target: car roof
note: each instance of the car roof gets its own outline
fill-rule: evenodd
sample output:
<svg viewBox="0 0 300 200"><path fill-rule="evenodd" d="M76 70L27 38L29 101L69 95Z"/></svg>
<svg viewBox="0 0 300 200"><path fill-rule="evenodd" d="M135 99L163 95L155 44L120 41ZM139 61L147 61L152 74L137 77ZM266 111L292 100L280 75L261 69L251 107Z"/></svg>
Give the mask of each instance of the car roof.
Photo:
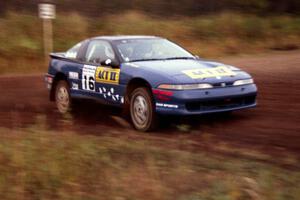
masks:
<svg viewBox="0 0 300 200"><path fill-rule="evenodd" d="M111 41L118 40L134 39L150 39L159 38L161 37L154 36L138 35L117 35L115 36L101 36L90 38L93 39L102 39Z"/></svg>

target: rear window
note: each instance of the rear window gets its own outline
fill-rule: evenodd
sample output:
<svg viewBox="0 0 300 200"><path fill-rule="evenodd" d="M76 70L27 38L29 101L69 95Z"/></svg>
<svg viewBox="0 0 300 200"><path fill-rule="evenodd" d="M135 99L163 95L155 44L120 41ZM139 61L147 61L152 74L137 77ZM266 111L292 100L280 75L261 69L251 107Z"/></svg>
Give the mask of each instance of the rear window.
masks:
<svg viewBox="0 0 300 200"><path fill-rule="evenodd" d="M74 46L66 52L65 57L68 58L72 59L76 59L77 56L80 48L82 46L82 42L80 43L79 43Z"/></svg>

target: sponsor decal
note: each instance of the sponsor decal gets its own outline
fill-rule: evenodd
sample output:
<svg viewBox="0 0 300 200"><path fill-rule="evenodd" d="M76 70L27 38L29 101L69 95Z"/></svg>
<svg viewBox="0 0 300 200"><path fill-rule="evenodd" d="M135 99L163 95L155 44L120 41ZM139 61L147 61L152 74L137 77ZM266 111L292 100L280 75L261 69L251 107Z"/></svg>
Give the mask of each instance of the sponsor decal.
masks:
<svg viewBox="0 0 300 200"><path fill-rule="evenodd" d="M180 106L172 104L171 104L157 103L156 102L156 106L159 107L172 108L176 108L176 109Z"/></svg>
<svg viewBox="0 0 300 200"><path fill-rule="evenodd" d="M115 84L119 84L119 81L120 69L113 69L105 67L97 67L95 76L96 78L96 82L104 83Z"/></svg>
<svg viewBox="0 0 300 200"><path fill-rule="evenodd" d="M76 72L69 72L69 78L72 79L79 79L79 74Z"/></svg>
<svg viewBox="0 0 300 200"><path fill-rule="evenodd" d="M234 76L237 74L228 68L229 67L223 66L217 66L219 67L204 69L197 69L187 70L181 71L188 76L193 79L200 79L216 77L216 78L221 79L221 77L228 76Z"/></svg>
<svg viewBox="0 0 300 200"><path fill-rule="evenodd" d="M76 83L72 83L72 89L74 90L78 90L79 89L79 85Z"/></svg>
<svg viewBox="0 0 300 200"><path fill-rule="evenodd" d="M115 89L113 88L109 88L111 89L104 87L99 87L99 93L102 94L105 99L109 99L113 101L122 103L123 105L124 101L124 97L119 95L120 94L116 94L115 91Z"/></svg>

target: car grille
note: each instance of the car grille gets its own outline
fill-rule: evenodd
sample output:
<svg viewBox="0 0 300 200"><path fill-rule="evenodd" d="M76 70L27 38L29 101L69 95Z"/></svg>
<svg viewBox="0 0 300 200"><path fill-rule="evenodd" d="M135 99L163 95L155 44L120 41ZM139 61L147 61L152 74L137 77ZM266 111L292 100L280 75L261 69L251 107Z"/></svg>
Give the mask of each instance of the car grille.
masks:
<svg viewBox="0 0 300 200"><path fill-rule="evenodd" d="M202 111L213 110L222 109L233 108L243 106L251 105L255 103L256 96L254 95L250 96L237 97L229 98L225 98L216 100L196 101L186 103L186 109L189 111Z"/></svg>

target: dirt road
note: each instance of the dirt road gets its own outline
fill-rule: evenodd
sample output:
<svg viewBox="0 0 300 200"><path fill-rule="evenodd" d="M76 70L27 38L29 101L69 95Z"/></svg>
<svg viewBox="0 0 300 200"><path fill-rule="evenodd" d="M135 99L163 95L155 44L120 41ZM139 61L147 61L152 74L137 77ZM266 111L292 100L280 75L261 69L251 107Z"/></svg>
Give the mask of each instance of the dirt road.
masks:
<svg viewBox="0 0 300 200"><path fill-rule="evenodd" d="M160 145L164 145L169 140L191 141L189 144L177 144L176 148L210 149L216 144L225 144L237 148L245 148L249 151L253 149L280 156L283 151L297 155L300 151L300 50L291 52L280 52L250 57L228 58L221 60L226 63L238 66L253 75L259 89L258 102L258 108L235 112L230 116L216 115L178 119L169 119L167 125L162 126L157 133L147 134L138 133L130 128L120 117L120 111L93 103L81 105L72 115L66 118L57 113L54 104L48 101L48 94L44 84L42 75L12 76L0 76L0 126L11 129L27 127L37 124L42 124L48 129L57 131L68 130L84 134L95 134L100 136L109 134L124 135L130 139L137 139L142 138L152 140Z"/></svg>

